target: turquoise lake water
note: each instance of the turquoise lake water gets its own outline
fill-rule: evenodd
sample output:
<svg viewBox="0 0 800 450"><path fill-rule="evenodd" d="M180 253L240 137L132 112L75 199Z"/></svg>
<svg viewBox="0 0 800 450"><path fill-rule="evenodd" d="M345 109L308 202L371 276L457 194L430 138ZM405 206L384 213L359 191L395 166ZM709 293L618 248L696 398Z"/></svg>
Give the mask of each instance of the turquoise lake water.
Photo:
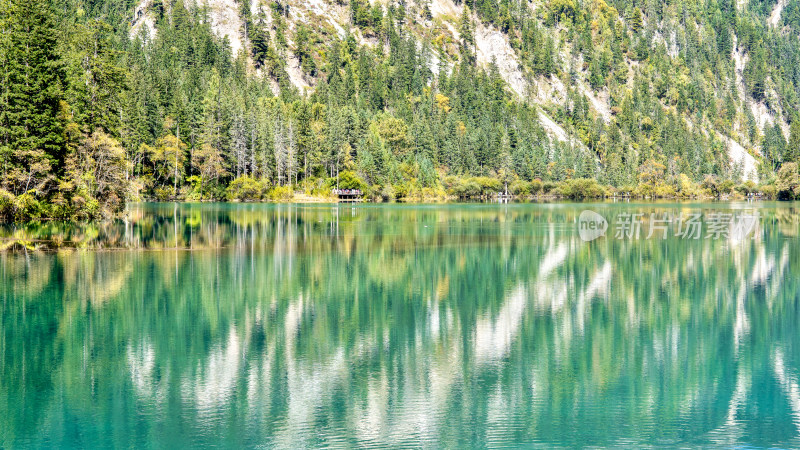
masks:
<svg viewBox="0 0 800 450"><path fill-rule="evenodd" d="M268 447L394 447L711 446L800 447L800 203L667 203L374 205L140 204L131 206L128 220L105 224L2 226L5 250L0 257L0 447ZM747 236L709 235L716 218L757 213L759 221ZM589 243L579 238L578 217L588 208L609 221L606 234ZM704 228L698 239L676 236L681 226L675 218L701 214ZM620 214L640 214L641 235L617 235ZM673 221L647 238L654 218L671 217Z"/></svg>

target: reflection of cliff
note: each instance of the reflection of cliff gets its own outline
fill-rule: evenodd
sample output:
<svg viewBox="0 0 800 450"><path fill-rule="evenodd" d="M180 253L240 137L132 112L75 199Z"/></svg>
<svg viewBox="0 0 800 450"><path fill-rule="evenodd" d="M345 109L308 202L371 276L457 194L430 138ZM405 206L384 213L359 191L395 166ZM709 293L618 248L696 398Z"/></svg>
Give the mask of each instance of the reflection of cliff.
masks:
<svg viewBox="0 0 800 450"><path fill-rule="evenodd" d="M479 362L497 361L503 359L507 354L511 346L517 338L518 331L529 300L527 293L523 288L518 287L508 296L508 300L494 318L490 313L478 319L475 329L474 344L474 350L475 359Z"/></svg>
<svg viewBox="0 0 800 450"><path fill-rule="evenodd" d="M194 368L195 374L190 373L186 375L182 382L181 390L187 398L183 400L192 403L200 415L213 415L226 408L230 402L239 382L240 368L246 356L246 351L234 327L232 327L226 341L217 345L211 349L202 366Z"/></svg>
<svg viewBox="0 0 800 450"><path fill-rule="evenodd" d="M789 373L791 372L786 367L781 349L776 349L773 353L773 360L772 367L776 378L788 401L792 414L794 417L794 422L798 432L800 432L800 385L797 378Z"/></svg>
<svg viewBox="0 0 800 450"><path fill-rule="evenodd" d="M331 207L301 208L248 206L245 217L204 207L170 208L97 234L150 251L1 254L2 334L0 341L0 430L12 436L55 420L53 413L3 415L20 402L39 405L36 411L67 409L80 416L132 420L141 412L166 424L178 419L185 433L198 433L199 442L230 432L233 446L260 443L277 446L423 445L435 441L454 447L472 440L452 430L468 430L488 446L516 440L577 446L588 429L596 445L636 445L659 436L678 444L682 436L695 436L687 445L752 443L754 425L768 407L771 419L798 423L796 325L800 267L791 264L800 249L788 242L780 226L765 226L758 238L734 245L720 241L579 241L569 226L577 215L576 209L521 206L444 210L360 209L346 221ZM785 446L796 446L796 426L775 438ZM780 401L760 405L755 397L766 389Z"/></svg>

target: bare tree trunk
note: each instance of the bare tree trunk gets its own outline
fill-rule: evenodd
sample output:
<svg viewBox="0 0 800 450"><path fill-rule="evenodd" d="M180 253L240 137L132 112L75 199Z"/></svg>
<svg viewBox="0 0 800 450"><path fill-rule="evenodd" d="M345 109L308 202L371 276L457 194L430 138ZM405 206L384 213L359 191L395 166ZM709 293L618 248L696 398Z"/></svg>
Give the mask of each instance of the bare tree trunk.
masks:
<svg viewBox="0 0 800 450"><path fill-rule="evenodd" d="M175 155L174 176L174 197L177 197L177 191L178 169L178 157L180 150L180 134L179 121L176 130L176 137L177 139Z"/></svg>
<svg viewBox="0 0 800 450"><path fill-rule="evenodd" d="M250 144L250 173L253 178L257 178L256 171L257 173L256 154L257 133L256 126L256 122L251 115L250 122L251 139Z"/></svg>

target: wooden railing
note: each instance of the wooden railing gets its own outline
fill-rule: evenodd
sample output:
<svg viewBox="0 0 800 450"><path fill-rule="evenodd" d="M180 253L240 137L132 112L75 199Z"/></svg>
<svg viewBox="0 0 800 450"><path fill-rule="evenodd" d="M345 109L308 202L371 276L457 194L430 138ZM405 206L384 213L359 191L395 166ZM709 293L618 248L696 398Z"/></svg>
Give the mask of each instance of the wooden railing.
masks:
<svg viewBox="0 0 800 450"><path fill-rule="evenodd" d="M357 189L333 189L332 193L341 197L342 196L349 196L347 197L356 196L361 196L363 192Z"/></svg>

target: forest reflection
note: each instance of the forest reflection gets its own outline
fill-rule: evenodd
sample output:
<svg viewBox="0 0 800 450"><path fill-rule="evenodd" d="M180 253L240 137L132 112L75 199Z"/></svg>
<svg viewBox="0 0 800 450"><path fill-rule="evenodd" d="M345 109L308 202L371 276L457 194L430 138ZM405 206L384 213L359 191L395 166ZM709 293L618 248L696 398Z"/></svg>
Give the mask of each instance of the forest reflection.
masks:
<svg viewBox="0 0 800 450"><path fill-rule="evenodd" d="M237 205L133 205L127 221L82 225L46 224L0 230L4 240L28 243L0 254L2 309L0 352L0 446L55 445L72 441L77 432L85 446L102 442L110 436L119 446L166 445L181 443L293 447L337 445L496 445L520 443L622 446L656 442L662 445L800 445L800 310L800 247L796 241L800 212L794 204L741 204L449 205L425 206ZM761 220L753 237L744 241L659 239L580 241L574 221L587 206L602 213L759 209ZM59 242L59 251L32 251L39 242Z"/></svg>

